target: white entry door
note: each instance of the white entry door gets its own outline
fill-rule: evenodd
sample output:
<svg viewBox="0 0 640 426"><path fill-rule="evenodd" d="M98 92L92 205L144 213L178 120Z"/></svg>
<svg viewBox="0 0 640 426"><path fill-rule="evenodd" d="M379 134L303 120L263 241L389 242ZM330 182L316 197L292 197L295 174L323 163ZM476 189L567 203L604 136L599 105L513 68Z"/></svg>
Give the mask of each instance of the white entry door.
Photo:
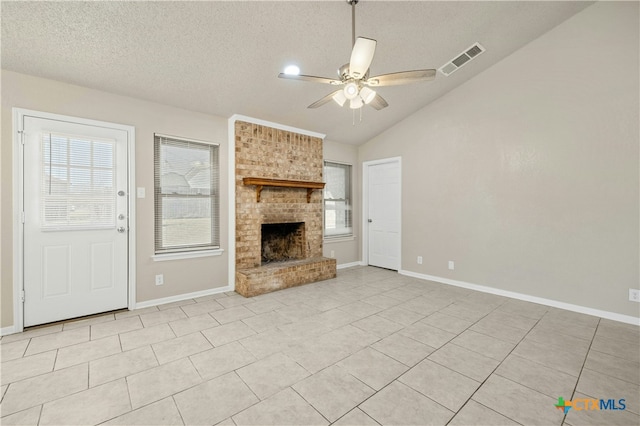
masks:
<svg viewBox="0 0 640 426"><path fill-rule="evenodd" d="M392 159L388 161L377 162L366 165L367 180L367 207L368 245L368 264L398 271L400 267L400 241L401 219L401 172L399 159Z"/></svg>
<svg viewBox="0 0 640 426"><path fill-rule="evenodd" d="M128 307L128 229L127 134L125 130L24 115L23 119L24 147L23 161L24 257L23 279L24 291L24 327Z"/></svg>

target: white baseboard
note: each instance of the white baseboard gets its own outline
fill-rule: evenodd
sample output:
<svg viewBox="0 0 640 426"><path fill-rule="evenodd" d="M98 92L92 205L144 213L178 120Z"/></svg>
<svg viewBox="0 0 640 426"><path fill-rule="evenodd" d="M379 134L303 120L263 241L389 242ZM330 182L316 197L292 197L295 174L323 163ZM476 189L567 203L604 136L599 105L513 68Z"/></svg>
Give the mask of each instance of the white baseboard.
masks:
<svg viewBox="0 0 640 426"><path fill-rule="evenodd" d="M558 308L580 313L599 317L629 324L640 326L640 318L596 309L529 295L500 289L446 278L428 275L405 270L398 270L400 274L429 281L433 281L441 283L497 295Z"/></svg>
<svg viewBox="0 0 640 426"><path fill-rule="evenodd" d="M361 261L355 261L357 262L353 262L342 264L338 264L336 267L338 270L353 267L358 266L362 266L365 264Z"/></svg>
<svg viewBox="0 0 640 426"><path fill-rule="evenodd" d="M154 306L190 299L221 293L234 290L229 286L217 288L173 296L136 303L135 309L139 309ZM3 336L16 333L15 326L10 326L8 327L0 328L0 336Z"/></svg>
<svg viewBox="0 0 640 426"><path fill-rule="evenodd" d="M138 309L166 304L180 301L188 299L192 299L209 295L231 291L235 290L230 286L184 294L157 299L141 302L137 302L135 308ZM362 261L358 261L349 263L337 265L337 269L341 269L363 265Z"/></svg>
<svg viewBox="0 0 640 426"><path fill-rule="evenodd" d="M146 301L136 303L136 309L139 309L148 307L161 305L174 302L197 298L210 295L217 294L234 290L229 286L223 287L184 294Z"/></svg>
<svg viewBox="0 0 640 426"><path fill-rule="evenodd" d="M11 325L13 326L3 327L5 328L0 328L0 336L3 336L16 333L15 326Z"/></svg>

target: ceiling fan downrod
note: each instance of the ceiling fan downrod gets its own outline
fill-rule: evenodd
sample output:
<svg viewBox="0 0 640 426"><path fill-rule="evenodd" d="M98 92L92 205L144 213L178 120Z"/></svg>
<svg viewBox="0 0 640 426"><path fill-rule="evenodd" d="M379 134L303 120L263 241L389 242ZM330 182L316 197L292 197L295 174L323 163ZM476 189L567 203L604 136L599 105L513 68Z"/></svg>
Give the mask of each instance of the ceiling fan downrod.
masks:
<svg viewBox="0 0 640 426"><path fill-rule="evenodd" d="M352 46L352 49L355 44L356 37L355 34L355 7L359 0L346 0L346 1L350 6L351 4L352 14L352 43L351 48Z"/></svg>

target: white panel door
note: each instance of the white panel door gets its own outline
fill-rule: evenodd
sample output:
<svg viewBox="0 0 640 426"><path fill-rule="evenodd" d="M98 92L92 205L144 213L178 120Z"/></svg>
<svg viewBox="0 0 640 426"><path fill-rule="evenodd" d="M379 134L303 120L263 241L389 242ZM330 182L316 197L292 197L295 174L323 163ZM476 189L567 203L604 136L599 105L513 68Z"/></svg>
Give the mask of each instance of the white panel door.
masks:
<svg viewBox="0 0 640 426"><path fill-rule="evenodd" d="M367 165L368 181L367 195L368 201L368 261L369 265L395 270L400 270L400 240L401 218L401 181L399 160L375 164Z"/></svg>
<svg viewBox="0 0 640 426"><path fill-rule="evenodd" d="M127 307L128 281L128 257L127 136L124 130L25 116L23 124L24 138L23 175L24 187L24 327Z"/></svg>

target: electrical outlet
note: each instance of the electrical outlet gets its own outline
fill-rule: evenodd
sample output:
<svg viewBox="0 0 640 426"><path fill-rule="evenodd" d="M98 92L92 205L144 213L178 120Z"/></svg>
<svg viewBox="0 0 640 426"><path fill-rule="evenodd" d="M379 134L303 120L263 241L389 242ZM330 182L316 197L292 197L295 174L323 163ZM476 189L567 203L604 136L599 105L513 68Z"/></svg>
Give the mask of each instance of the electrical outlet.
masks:
<svg viewBox="0 0 640 426"><path fill-rule="evenodd" d="M448 261L448 269L450 270L454 270L455 268L454 261Z"/></svg>
<svg viewBox="0 0 640 426"><path fill-rule="evenodd" d="M335 252L336 251L332 250L330 252L330 258L335 258Z"/></svg>
<svg viewBox="0 0 640 426"><path fill-rule="evenodd" d="M630 287L629 292L629 301L640 302L640 289L631 289Z"/></svg>
<svg viewBox="0 0 640 426"><path fill-rule="evenodd" d="M417 264L423 264L423 258L422 256L418 256L417 259Z"/></svg>
<svg viewBox="0 0 640 426"><path fill-rule="evenodd" d="M157 286L162 285L164 284L163 275L164 274L159 274L155 276L155 283Z"/></svg>

